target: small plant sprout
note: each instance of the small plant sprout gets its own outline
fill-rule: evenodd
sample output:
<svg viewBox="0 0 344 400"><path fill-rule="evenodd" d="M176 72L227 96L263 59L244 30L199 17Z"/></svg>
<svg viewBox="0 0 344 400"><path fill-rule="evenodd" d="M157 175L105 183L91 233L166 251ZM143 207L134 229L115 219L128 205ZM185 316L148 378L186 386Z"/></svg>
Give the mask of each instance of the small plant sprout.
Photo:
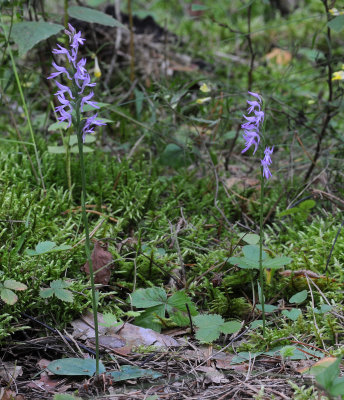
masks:
<svg viewBox="0 0 344 400"><path fill-rule="evenodd" d="M245 141L245 147L242 151L242 153L246 152L249 148L253 146L254 150L253 154L255 154L261 140L261 128L264 124L265 114L263 108L263 102L262 98L259 94L252 92L247 92L255 98L252 100L246 100L249 106L247 111L249 116L244 115L246 122L241 126L244 131L243 137ZM266 323L265 318L264 282L263 259L263 214L264 192L264 178L268 179L272 176L269 167L272 163L271 156L273 152L273 147L265 147L264 156L261 160L261 184L260 207L260 235L259 246L259 265L260 277L261 301L263 325L263 336L265 336L265 325Z"/></svg>
<svg viewBox="0 0 344 400"><path fill-rule="evenodd" d="M58 118L59 122L67 122L68 127L73 126L78 139L78 146L81 170L82 192L81 198L83 219L85 230L85 249L89 265L92 296L92 304L94 319L96 354L96 375L99 375L99 341L97 311L97 301L94 280L93 266L91 257L89 231L85 205L86 197L86 183L83 150L83 144L88 133L94 133L94 127L106 124L97 118L97 112L93 115L84 117L85 112L84 107L88 105L94 108L99 108L97 104L93 101L94 92L90 89L97 84L91 82L91 78L85 67L86 63L86 58L81 58L78 62L78 52L79 46L84 44L85 39L81 37L81 31L77 32L71 24L68 24L68 29L64 30L69 39L69 50L57 44L58 48L53 50L53 54L66 56L68 63L68 67L59 66L54 61L52 64L56 71L51 74L47 79L53 79L58 89L55 94L60 104L54 110L59 114ZM70 82L68 86L60 83L56 78L61 75Z"/></svg>

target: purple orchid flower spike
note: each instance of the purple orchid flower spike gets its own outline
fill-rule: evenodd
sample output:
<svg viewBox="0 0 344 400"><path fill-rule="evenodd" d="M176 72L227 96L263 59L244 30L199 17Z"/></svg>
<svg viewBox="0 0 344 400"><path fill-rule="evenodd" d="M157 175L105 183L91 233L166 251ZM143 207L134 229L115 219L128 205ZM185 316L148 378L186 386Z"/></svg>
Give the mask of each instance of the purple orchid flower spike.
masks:
<svg viewBox="0 0 344 400"><path fill-rule="evenodd" d="M262 109L262 98L259 94L249 91L248 93L256 99L252 101L248 100L247 102L249 105L247 112L248 112L249 116L243 115L246 120L241 126L244 131L243 137L245 141L245 147L242 151L242 153L246 152L252 146L254 146L254 150L253 154L255 154L258 148L260 141L260 128L264 121L265 115L264 111ZM264 157L261 161L261 165L263 166L263 175L267 180L272 176L269 167L272 163L271 156L273 152L274 147L266 147L264 153Z"/></svg>
<svg viewBox="0 0 344 400"><path fill-rule="evenodd" d="M94 95L94 91L84 92L97 84L91 83L91 79L86 68L86 59L82 58L77 62L79 46L84 44L85 39L81 37L81 32L76 32L75 28L69 23L68 27L65 31L69 38L69 50L58 44L56 49L53 49L53 54L66 56L70 64L68 69L53 62L52 65L55 68L56 72L51 73L47 79L52 79L61 75L71 81L71 85L67 86L55 80L56 85L59 90L55 93L60 105L54 109L60 114L58 118L59 122L67 121L69 128L73 122L76 123L74 109L76 109L76 113L83 113L84 105L87 104L95 108L99 108L96 102L91 100ZM96 119L97 114L87 118L85 122L82 121L79 128L84 142L87 133L94 133L94 128L90 126L96 126L107 125L103 122ZM80 115L79 122L83 117Z"/></svg>

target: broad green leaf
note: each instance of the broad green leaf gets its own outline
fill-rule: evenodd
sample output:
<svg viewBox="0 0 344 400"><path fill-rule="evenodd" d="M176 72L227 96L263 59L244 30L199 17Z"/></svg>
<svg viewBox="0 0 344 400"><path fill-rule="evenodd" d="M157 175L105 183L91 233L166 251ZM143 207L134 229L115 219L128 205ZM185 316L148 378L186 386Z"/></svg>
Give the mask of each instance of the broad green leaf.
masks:
<svg viewBox="0 0 344 400"><path fill-rule="evenodd" d="M94 135L90 134L85 136L85 142L83 143L92 143L96 141L96 137ZM74 134L70 136L69 145L71 146L76 145L78 144L78 140L77 135L74 135Z"/></svg>
<svg viewBox="0 0 344 400"><path fill-rule="evenodd" d="M201 315L201 314L194 317L193 316L193 321L196 326L199 327L213 327L222 325L224 322L223 318L220 315L216 314L205 314Z"/></svg>
<svg viewBox="0 0 344 400"><path fill-rule="evenodd" d="M166 304L167 300L167 296L165 290L159 287L154 287L150 288L144 289L139 289L134 292L131 296L131 301L133 306L139 308L146 308L151 307L162 304Z"/></svg>
<svg viewBox="0 0 344 400"><path fill-rule="evenodd" d="M240 268L245 269L259 269L259 261L257 264L257 261L253 261L244 257L230 257L228 260L231 264L236 265Z"/></svg>
<svg viewBox="0 0 344 400"><path fill-rule="evenodd" d="M59 359L51 362L47 367L49 371L57 375L87 376L93 376L96 371L96 360L94 359L64 358L66 359ZM99 373L105 373L105 368L101 362L99 364Z"/></svg>
<svg viewBox="0 0 344 400"><path fill-rule="evenodd" d="M61 122L56 122L52 124L48 127L48 131L55 131L61 129L65 130L66 129L68 128L68 123L67 123L63 121Z"/></svg>
<svg viewBox="0 0 344 400"><path fill-rule="evenodd" d="M51 241L46 241L38 243L35 249L36 253L38 254L42 254L51 251L55 246L56 248L56 243Z"/></svg>
<svg viewBox="0 0 344 400"><path fill-rule="evenodd" d="M97 110L99 110L89 104L85 104L83 108L83 111L86 112ZM100 109L106 107L110 105L109 103L97 102L96 101L97 106ZM97 118L97 120L99 119L103 121L106 119L99 118Z"/></svg>
<svg viewBox="0 0 344 400"><path fill-rule="evenodd" d="M84 145L83 146L83 153L89 153L94 152L94 149L88 146ZM78 146L73 146L72 148L71 146L70 152L74 154L78 154L79 152Z"/></svg>
<svg viewBox="0 0 344 400"><path fill-rule="evenodd" d="M336 377L330 388L329 393L333 396L340 396L344 395L344 377Z"/></svg>
<svg viewBox="0 0 344 400"><path fill-rule="evenodd" d="M331 306L327 304L323 304L319 307L321 308L317 308L313 309L314 313L319 314L323 314L328 312L332 310L332 306Z"/></svg>
<svg viewBox="0 0 344 400"><path fill-rule="evenodd" d="M225 140L230 140L235 138L236 136L236 131L232 130L227 132L221 137Z"/></svg>
<svg viewBox="0 0 344 400"><path fill-rule="evenodd" d="M289 300L290 303L300 304L301 303L306 300L306 299L308 295L307 289L297 293L292 296Z"/></svg>
<svg viewBox="0 0 344 400"><path fill-rule="evenodd" d="M250 245L257 245L255 244L259 243L260 238L259 235L255 234L247 234L243 233L245 234L240 235L241 239L242 240Z"/></svg>
<svg viewBox="0 0 344 400"><path fill-rule="evenodd" d="M296 321L301 314L301 310L299 309L294 309L294 308L290 310L284 310L282 311L282 315L283 315L292 320L292 321Z"/></svg>
<svg viewBox="0 0 344 400"><path fill-rule="evenodd" d="M135 324L142 327L154 330L154 331L161 332L161 322L157 317L158 315L161 319L165 317L165 312L166 312L164 304L161 304L154 307L147 308L139 317L135 318Z"/></svg>
<svg viewBox="0 0 344 400"><path fill-rule="evenodd" d="M6 288L14 290L26 290L27 288L28 287L24 284L20 282L13 280L7 280L3 282L3 283L5 287Z"/></svg>
<svg viewBox="0 0 344 400"><path fill-rule="evenodd" d="M11 290L6 288L1 288L0 292L0 296L3 301L7 304L12 305L16 303L18 299L17 295Z"/></svg>
<svg viewBox="0 0 344 400"><path fill-rule="evenodd" d="M285 346L280 349L280 353L283 359L284 358L288 358L294 356L296 349L296 347L292 345L288 345L286 346Z"/></svg>
<svg viewBox="0 0 344 400"><path fill-rule="evenodd" d="M237 321L230 321L223 323L220 327L220 331L225 334L232 334L238 332L241 328L241 323Z"/></svg>
<svg viewBox="0 0 344 400"><path fill-rule="evenodd" d="M163 375L162 374L158 372L148 369L143 369L136 366L130 365L125 365L121 366L121 371L109 371L109 372L111 376L114 380L116 382L141 378L154 379L158 378Z"/></svg>
<svg viewBox="0 0 344 400"><path fill-rule="evenodd" d="M284 257L277 257L272 259L270 258L264 260L263 265L264 268L273 269L277 269L283 266L292 262L292 259L288 257L282 256Z"/></svg>
<svg viewBox="0 0 344 400"><path fill-rule="evenodd" d="M334 380L338 377L340 371L339 367L341 362L341 358L337 358L333 363L328 366L325 370L317 375L316 374L316 379L317 383L321 385L325 390L330 389Z"/></svg>
<svg viewBox="0 0 344 400"><path fill-rule="evenodd" d="M129 30L117 20L110 16L102 12L90 8L77 6L73 6L68 8L68 14L73 18L87 22L99 24L112 27L119 27Z"/></svg>
<svg viewBox="0 0 344 400"><path fill-rule="evenodd" d="M262 327L263 325L263 320L257 320L253 321L250 325L251 330L252 329L256 329L258 327Z"/></svg>
<svg viewBox="0 0 344 400"><path fill-rule="evenodd" d="M264 309L266 313L274 312L274 311L278 309L278 307L273 305L268 304L264 304ZM257 304L256 307L258 310L262 311L262 306L261 304Z"/></svg>
<svg viewBox="0 0 344 400"><path fill-rule="evenodd" d="M341 15L337 16L330 21L329 21L327 25L331 29L336 32L340 32L344 27L344 15Z"/></svg>
<svg viewBox="0 0 344 400"><path fill-rule="evenodd" d="M64 146L48 146L48 152L54 154L65 154L66 152L66 150Z"/></svg>
<svg viewBox="0 0 344 400"><path fill-rule="evenodd" d="M188 297L184 291L178 291L168 298L167 303L168 306L176 308L181 311L187 311L186 303L187 304L188 304L191 315L196 315L197 313L196 307L189 297Z"/></svg>
<svg viewBox="0 0 344 400"><path fill-rule="evenodd" d="M19 51L19 55L22 56L39 42L48 38L53 35L55 35L59 32L64 28L62 25L50 23L42 21L36 22L26 21L28 22L19 22L14 24L12 28L12 37L18 45Z"/></svg>
<svg viewBox="0 0 344 400"><path fill-rule="evenodd" d="M169 166L175 168L177 168L188 165L190 160L189 155L185 153L185 150L181 147L173 143L169 143L165 148L162 153L160 157L160 161L162 165Z"/></svg>
<svg viewBox="0 0 344 400"><path fill-rule="evenodd" d="M260 250L259 246L255 245L245 245L247 246L243 246L242 250L244 254L245 258L259 263L260 254ZM263 249L262 258L264 260L265 260L267 256Z"/></svg>

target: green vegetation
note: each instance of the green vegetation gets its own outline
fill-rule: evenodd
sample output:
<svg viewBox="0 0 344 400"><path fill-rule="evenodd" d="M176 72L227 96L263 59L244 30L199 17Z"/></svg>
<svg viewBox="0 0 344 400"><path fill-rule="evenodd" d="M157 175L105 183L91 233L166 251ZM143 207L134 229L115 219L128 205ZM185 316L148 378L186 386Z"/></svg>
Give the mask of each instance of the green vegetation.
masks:
<svg viewBox="0 0 344 400"><path fill-rule="evenodd" d="M99 115L108 125L98 127L95 135L87 134L83 151L86 179L86 212L92 241L104 243L113 260L101 269L111 271L106 282L95 275L98 310L104 315L104 326L111 328L125 321L160 332L172 328L184 329L190 341L217 345L239 334L246 338L235 346L240 363L251 359L249 354L280 354L283 369L291 360L302 359L302 351L319 358L329 354L340 357L316 378L321 389L331 396L344 396L340 365L343 354L343 305L344 255L343 226L344 182L342 168L344 151L343 82L341 78L344 19L331 10L329 0L306 1L285 17L267 1L207 1L199 2L154 0L148 8L145 1L134 1L132 13L142 19L149 15L169 31L154 39L159 50L141 59L144 47L135 35L136 54L131 65L120 57L113 72L107 77L111 62L103 50L115 45L103 37L104 43L93 43L91 36L78 27L87 37L87 44L82 50L91 73L96 99L101 101ZM34 316L57 329L62 329L92 307L90 276L84 266L88 258L84 250L85 224L82 217L81 172L77 133L65 123L56 125L54 83L45 79L51 71L52 50L56 42L63 44L62 25L66 10L53 2L46 0L44 12L39 8L29 9L38 19L29 21L25 2L19 1L1 3L1 36L0 97L6 111L0 114L0 265L0 297L4 303L0 317L0 343L14 340L30 329L24 315ZM251 151L240 154L245 146L241 126L246 107L247 90L263 96L265 109L264 146L274 146L270 179L265 180L264 199L260 198L260 159ZM289 382L296 399L319 398L315 388ZM260 269L259 224L261 203L264 227ZM99 59L102 76L98 79L93 76L94 61ZM99 26L108 29L112 22L100 14ZM162 49L170 42L174 59L168 51L161 59ZM33 27L28 22L35 23L36 35L24 37ZM262 387L256 398L266 398ZM123 1L122 12L129 12ZM172 31L180 40L169 36ZM40 66L40 58L48 61Z"/></svg>

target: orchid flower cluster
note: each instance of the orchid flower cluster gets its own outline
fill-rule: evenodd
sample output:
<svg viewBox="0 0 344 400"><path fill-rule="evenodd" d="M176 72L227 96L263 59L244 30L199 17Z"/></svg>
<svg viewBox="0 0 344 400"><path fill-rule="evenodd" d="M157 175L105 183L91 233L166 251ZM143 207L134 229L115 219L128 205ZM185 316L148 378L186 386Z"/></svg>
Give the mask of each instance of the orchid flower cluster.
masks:
<svg viewBox="0 0 344 400"><path fill-rule="evenodd" d="M62 67L53 62L52 64L56 71L51 74L47 79L51 79L55 78L61 74L72 82L70 87L62 84L55 80L55 83L59 90L55 93L61 105L56 107L55 110L60 115L58 118L59 122L67 121L69 128L72 123L78 128L78 133L82 133L83 143L87 133L94 133L94 126L107 125L97 118L97 113L81 121L81 114L86 103L87 104L98 109L97 103L91 100L95 93L91 90L87 95L84 91L91 87L95 87L96 83L92 83L89 75L85 67L86 59L82 58L77 62L79 45L84 45L85 38L81 38L81 32L76 32L75 28L70 24L68 24L69 29L64 30L69 37L70 51L58 44L58 49L53 49L52 54L62 54L66 55L69 62L69 68ZM67 94L69 98L64 95Z"/></svg>
<svg viewBox="0 0 344 400"><path fill-rule="evenodd" d="M264 120L265 115L262 109L262 98L258 94L251 92L247 92L258 100L247 100L249 107L247 111L250 116L243 115L247 122L241 125L241 126L244 131L243 137L245 141L246 146L242 152L243 153L247 151L253 144L254 148L254 155L257 150L260 142L260 127ZM271 175L269 168L272 162L271 157L274 148L266 147L264 153L264 157L261 161L261 165L263 166L263 174L266 179L270 179Z"/></svg>

